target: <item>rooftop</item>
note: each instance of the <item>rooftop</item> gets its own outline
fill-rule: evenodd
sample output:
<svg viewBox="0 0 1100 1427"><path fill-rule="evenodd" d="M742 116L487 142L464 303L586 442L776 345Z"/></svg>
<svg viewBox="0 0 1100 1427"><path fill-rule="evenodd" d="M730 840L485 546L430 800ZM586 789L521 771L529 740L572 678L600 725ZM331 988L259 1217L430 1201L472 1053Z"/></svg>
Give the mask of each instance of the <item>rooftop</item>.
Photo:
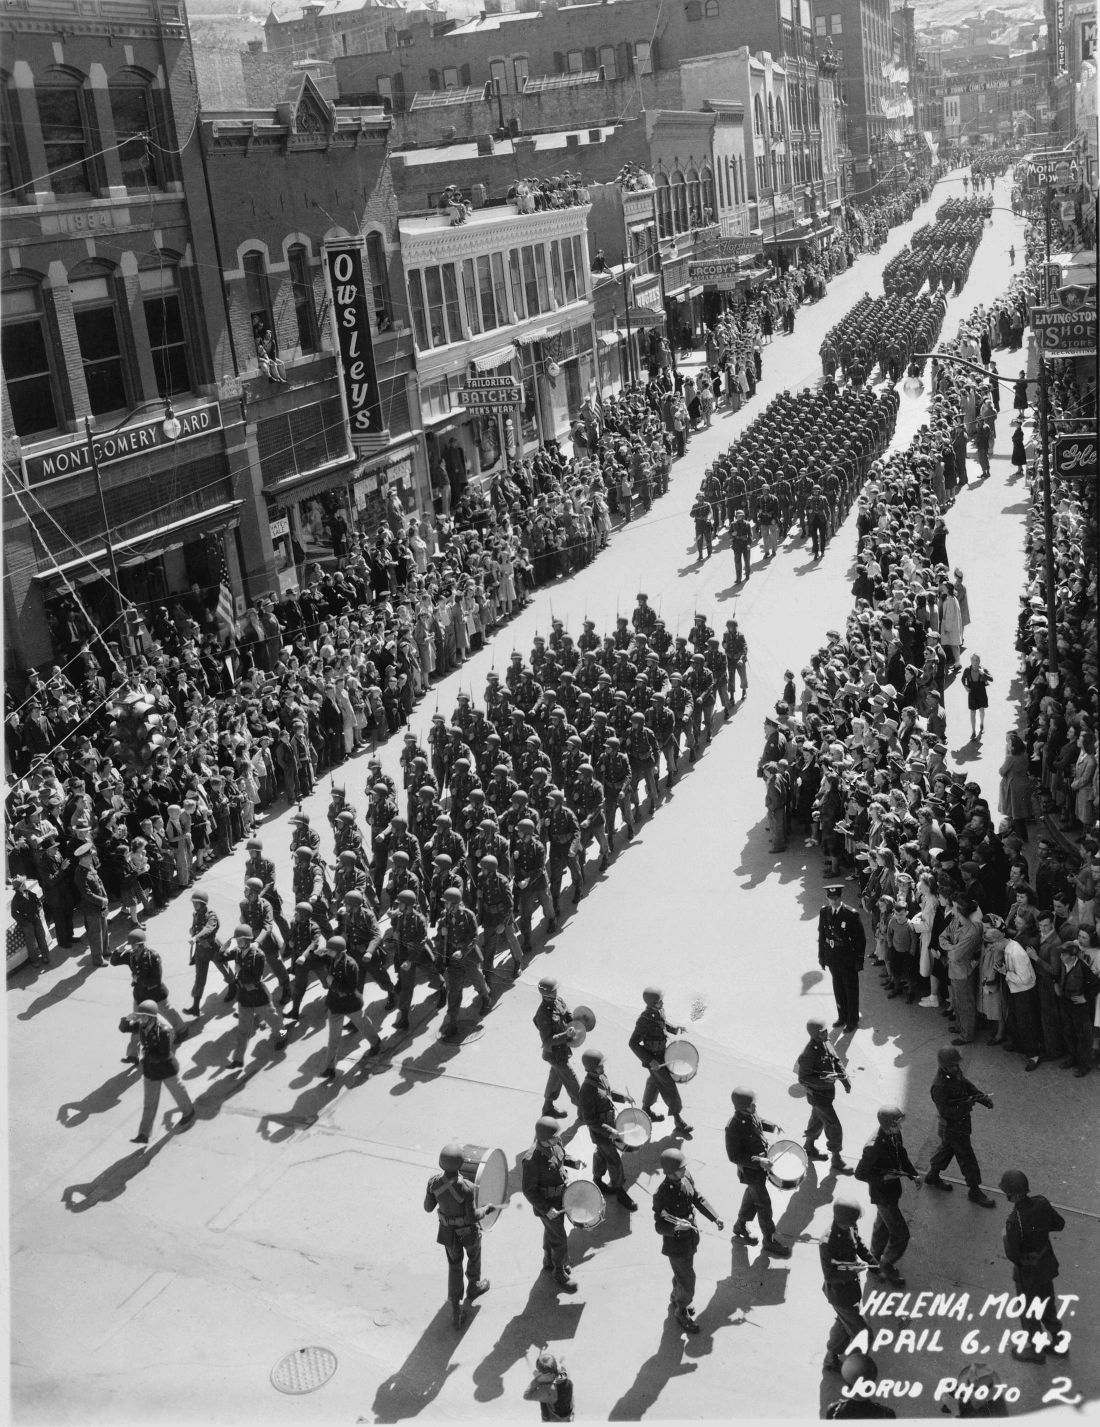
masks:
<svg viewBox="0 0 1100 1427"><path fill-rule="evenodd" d="M396 149L391 151L402 158L407 168L421 167L476 159L479 155L477 141L465 141L410 149ZM537 134L529 136L519 152L523 160L530 155L532 140L535 152L543 152L568 149L568 139L576 139L582 148L592 143L589 128ZM511 139L495 141L493 155L482 155L482 157L510 157L517 154L516 146ZM605 142L616 132L614 124L599 128L601 139L594 142Z"/></svg>

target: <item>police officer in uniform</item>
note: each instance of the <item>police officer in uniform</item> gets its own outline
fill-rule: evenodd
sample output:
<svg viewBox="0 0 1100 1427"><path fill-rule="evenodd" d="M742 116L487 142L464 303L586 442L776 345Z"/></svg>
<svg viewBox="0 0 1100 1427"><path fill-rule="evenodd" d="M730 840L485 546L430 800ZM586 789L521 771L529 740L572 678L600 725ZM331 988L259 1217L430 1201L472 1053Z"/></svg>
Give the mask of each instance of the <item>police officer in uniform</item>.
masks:
<svg viewBox="0 0 1100 1427"><path fill-rule="evenodd" d="M549 975L539 981L540 1004L533 1021L542 1041L542 1057L549 1067L542 1112L544 1117L568 1118L568 1112L557 1110L555 1103L559 1091L564 1088L575 1106L579 1106L580 1087L570 1061L570 1048L577 1035L570 1011L558 993L558 981Z"/></svg>
<svg viewBox="0 0 1100 1427"><path fill-rule="evenodd" d="M439 1157L440 1172L429 1178L424 1201L425 1212L438 1214L437 1242L444 1247L448 1265L448 1297L452 1311L452 1321L455 1328L461 1327L465 1316L462 1295L464 1258L467 1287L464 1308L490 1289L490 1280L481 1278L481 1221L499 1205L478 1206L476 1186L461 1173L465 1156L461 1146L450 1142L442 1148Z"/></svg>
<svg viewBox="0 0 1100 1427"><path fill-rule="evenodd" d="M725 1227L713 1208L698 1191L688 1171L685 1157L679 1149L667 1148L661 1152L660 1162L664 1177L653 1196L653 1208L656 1232L662 1236L662 1253L669 1259L673 1277L670 1305L682 1330L692 1335L700 1332L692 1307L696 1284L694 1260L700 1237L695 1218L696 1209L706 1216L720 1231Z"/></svg>
<svg viewBox="0 0 1100 1427"><path fill-rule="evenodd" d="M897 1287L904 1286L905 1281L896 1266L906 1249L910 1239L909 1227L900 1209L902 1177L917 1181L919 1177L904 1147L901 1136L901 1122L905 1116L898 1106L883 1106L877 1112L879 1130L866 1144L854 1174L869 1185L871 1203L876 1206L877 1213L871 1236L871 1249L878 1261L878 1273Z"/></svg>
<svg viewBox="0 0 1100 1427"><path fill-rule="evenodd" d="M832 1155L831 1168L836 1173L849 1175L853 1172L842 1159L843 1131L834 1106L836 1082L842 1083L847 1094L851 1092L851 1085L844 1068L827 1041L827 1027L822 1020L814 1018L807 1021L806 1028L810 1038L797 1061L798 1082L807 1093L811 1111L804 1135L804 1148L812 1160L822 1161L827 1157L815 1149L818 1136L824 1131L827 1146Z"/></svg>
<svg viewBox="0 0 1100 1427"><path fill-rule="evenodd" d="M616 1129L614 1105L626 1103L627 1097L611 1090L605 1071L605 1057L602 1051L590 1048L583 1051L581 1058L586 1074L580 1086L580 1114L592 1138L595 1150L593 1161L593 1180L606 1196L614 1196L619 1204L632 1212L638 1206L624 1188L624 1167L621 1152L625 1141Z"/></svg>
<svg viewBox="0 0 1100 1427"><path fill-rule="evenodd" d="M757 1114L755 1090L745 1087L736 1087L730 1095L736 1112L726 1125L725 1140L727 1156L737 1167L739 1181L746 1186L741 1206L731 1236L753 1246L758 1242L747 1226L758 1216L764 1237L763 1247L765 1252L776 1257L789 1258L792 1250L776 1238L776 1229L767 1182L767 1169L771 1167L764 1133L781 1133L780 1125L762 1120Z"/></svg>
<svg viewBox="0 0 1100 1427"><path fill-rule="evenodd" d="M1050 1233L1065 1229L1065 1220L1043 1195L1031 1195L1028 1177L1020 1170L1008 1170L1002 1176L999 1187L1013 1207L1004 1229L1004 1254L1013 1267L1013 1284L1017 1294L1024 1295L1030 1305L1040 1300L1043 1305L1040 1321L1043 1332L1035 1332L1035 1319L1025 1314L1020 1317L1020 1328L1032 1333L1032 1342L1025 1349L1013 1348L1012 1355L1017 1361L1042 1364L1048 1351L1059 1357L1065 1356L1069 1348L1063 1345L1061 1320L1058 1316L1054 1280L1060 1269L1050 1241Z"/></svg>
<svg viewBox="0 0 1100 1427"><path fill-rule="evenodd" d="M581 1162L567 1157L558 1134L558 1125L554 1118L543 1116L535 1124L536 1143L522 1156L522 1191L543 1226L543 1270L552 1271L559 1290L568 1293L577 1292L577 1286L572 1280L568 1257L568 1229L561 1198L567 1185L566 1167L581 1169Z"/></svg>
<svg viewBox="0 0 1100 1427"><path fill-rule="evenodd" d="M693 1134L692 1126L682 1119L682 1102L678 1086L663 1062L669 1037L679 1035L683 1028L672 1026L665 1020L663 1012L663 989L651 986L642 991L645 1008L636 1023L628 1043L629 1047L647 1070L648 1076L643 1093L642 1108L655 1123L666 1118L652 1108L659 1095L672 1115L677 1134L686 1139Z"/></svg>
<svg viewBox="0 0 1100 1427"><path fill-rule="evenodd" d="M876 1262L875 1257L862 1241L856 1227L862 1212L861 1206L855 1200L835 1200L833 1206L833 1219L829 1232L818 1246L823 1274L823 1294L834 1310L835 1319L828 1338L823 1366L826 1370L839 1371L844 1350L856 1335L868 1329L860 1309L862 1295L859 1274L864 1265L873 1266Z"/></svg>
<svg viewBox="0 0 1100 1427"><path fill-rule="evenodd" d="M981 1190L981 1174L971 1142L972 1124L971 1115L975 1102L992 1110L994 1100L970 1082L962 1073L960 1052L953 1046L945 1046L937 1051L938 1070L930 1091L939 1115L940 1146L934 1151L924 1183L948 1193L954 1187L942 1180L941 1173L955 1157L969 1189L968 1198L983 1207L994 1208L994 1201Z"/></svg>
<svg viewBox="0 0 1100 1427"><path fill-rule="evenodd" d="M843 885L831 885L826 888L827 902L819 913L818 934L818 965L830 971L838 1019L833 1024L848 1033L857 1029L859 1017L859 974L863 965L866 939L860 912L843 904Z"/></svg>

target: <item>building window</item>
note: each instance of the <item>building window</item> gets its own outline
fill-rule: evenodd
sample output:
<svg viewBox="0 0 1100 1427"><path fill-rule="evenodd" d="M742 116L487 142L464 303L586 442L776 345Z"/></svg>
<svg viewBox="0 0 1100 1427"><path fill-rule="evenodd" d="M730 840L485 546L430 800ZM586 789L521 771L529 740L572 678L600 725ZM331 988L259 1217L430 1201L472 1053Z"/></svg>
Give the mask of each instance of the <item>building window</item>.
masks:
<svg viewBox="0 0 1100 1427"><path fill-rule="evenodd" d="M91 147L87 129L83 95L77 79L64 74L48 74L37 84L36 93L43 145L52 191L59 195L91 193L93 188L90 159Z"/></svg>
<svg viewBox="0 0 1100 1427"><path fill-rule="evenodd" d="M97 416L126 409L132 404L129 395L118 312L111 275L82 277L70 282L75 324L91 411Z"/></svg>
<svg viewBox="0 0 1100 1427"><path fill-rule="evenodd" d="M142 269L138 275L158 394L166 398L193 390L194 383L189 359L187 334L176 265Z"/></svg>
<svg viewBox="0 0 1100 1427"><path fill-rule="evenodd" d="M145 137L155 138L155 126L148 85L137 75L127 75L111 83L109 91L111 110L124 186L143 190L146 185L161 187L161 178L156 160L157 151Z"/></svg>
<svg viewBox="0 0 1100 1427"><path fill-rule="evenodd" d="M567 54L567 72L572 73L581 73L584 68L584 58L582 50L570 50Z"/></svg>
<svg viewBox="0 0 1100 1427"><path fill-rule="evenodd" d="M375 231L367 234L366 242L367 256L372 288L372 298L377 328L380 332L392 330L393 317L388 278L388 267L382 235Z"/></svg>
<svg viewBox="0 0 1100 1427"><path fill-rule="evenodd" d="M705 0L704 7L704 16L707 18L718 18L720 13L718 0Z"/></svg>
<svg viewBox="0 0 1100 1427"><path fill-rule="evenodd" d="M578 285L578 276L574 244L576 240L565 239L561 240L561 262L565 304L576 302L579 298Z"/></svg>
<svg viewBox="0 0 1100 1427"><path fill-rule="evenodd" d="M551 271L555 306L560 307L565 305L559 245L555 240L550 243Z"/></svg>
<svg viewBox="0 0 1100 1427"><path fill-rule="evenodd" d="M827 32L826 27L826 17L822 16L816 16L814 22L815 35L819 37L825 37Z"/></svg>
<svg viewBox="0 0 1100 1427"><path fill-rule="evenodd" d="M17 135L10 92L10 81L5 75L0 82L0 192L6 200L22 201L26 184L27 167L21 140Z"/></svg>
<svg viewBox="0 0 1100 1427"><path fill-rule="evenodd" d="M450 342L461 341L466 335L462 325L455 265L447 264L441 267L444 297Z"/></svg>
<svg viewBox="0 0 1100 1427"><path fill-rule="evenodd" d="M421 274L414 270L408 274L408 287L412 320L416 345L421 351L428 350L431 344L428 339L426 311Z"/></svg>
<svg viewBox="0 0 1100 1427"><path fill-rule="evenodd" d="M507 322L506 310L502 317L498 319L490 260L489 256L481 256L476 259L477 277L477 290L480 301L481 326L483 330L490 331Z"/></svg>
<svg viewBox="0 0 1100 1427"><path fill-rule="evenodd" d="M457 68L449 66L443 68L443 89L455 89L459 87L459 72Z"/></svg>
<svg viewBox="0 0 1100 1427"><path fill-rule="evenodd" d="M605 80L614 80L618 77L616 51L614 45L604 45L599 48L598 57L599 65L603 70Z"/></svg>
<svg viewBox="0 0 1100 1427"><path fill-rule="evenodd" d="M310 269L308 252L304 245L297 244L290 247L287 254L289 274L292 290L299 346L303 354L315 352L319 345L312 273Z"/></svg>
<svg viewBox="0 0 1100 1427"><path fill-rule="evenodd" d="M753 97L753 122L754 134L760 137L764 137L764 129L763 108L760 97L758 94Z"/></svg>
<svg viewBox="0 0 1100 1427"><path fill-rule="evenodd" d="M515 321L522 321L528 314L524 302L524 288L520 250L512 248L509 252L509 272L512 302Z"/></svg>
<svg viewBox="0 0 1100 1427"><path fill-rule="evenodd" d="M522 94L529 75L528 58L520 56L512 60L515 87L516 94Z"/></svg>
<svg viewBox="0 0 1100 1427"><path fill-rule="evenodd" d="M465 259L462 264L462 281L466 315L470 333L474 335L480 334L482 327L479 312L477 279L474 259Z"/></svg>
<svg viewBox="0 0 1100 1427"><path fill-rule="evenodd" d="M4 373L15 434L24 438L55 430L60 424L56 382L51 346L39 285L28 282L4 286L2 298Z"/></svg>
<svg viewBox="0 0 1100 1427"><path fill-rule="evenodd" d="M659 173L656 177L658 228L660 237L667 239L673 237L673 224L671 198L668 176Z"/></svg>
<svg viewBox="0 0 1100 1427"><path fill-rule="evenodd" d="M652 74L653 70L651 52L651 43L647 41L635 42L634 51L635 71L640 75L647 75Z"/></svg>
<svg viewBox="0 0 1100 1427"><path fill-rule="evenodd" d="M265 332L270 332L274 340L274 323L264 255L257 250L244 253L243 264L246 303L249 323L254 340L258 342Z"/></svg>
<svg viewBox="0 0 1100 1427"><path fill-rule="evenodd" d="M376 82L378 95L383 101L384 105L388 105L391 111L393 106L393 86L391 78L387 76L378 76Z"/></svg>
<svg viewBox="0 0 1100 1427"><path fill-rule="evenodd" d="M715 196L713 176L710 169L706 167L702 170L701 183L701 194L703 213L703 223L713 222L715 215Z"/></svg>
<svg viewBox="0 0 1100 1427"><path fill-rule="evenodd" d="M688 192L684 174L678 170L673 172L671 179L672 207L675 232L679 233L688 231L689 225L689 215Z"/></svg>
<svg viewBox="0 0 1100 1427"><path fill-rule="evenodd" d="M507 69L505 61L500 59L490 61L490 79L493 86L493 93L503 95L508 92L507 83Z"/></svg>
<svg viewBox="0 0 1100 1427"><path fill-rule="evenodd" d="M689 219L691 226L701 226L702 218L701 189L699 173L693 168L688 171L687 179L688 184Z"/></svg>
<svg viewBox="0 0 1100 1427"><path fill-rule="evenodd" d="M830 34L835 35L839 35L843 33L842 24L842 17L840 13L831 14L829 24Z"/></svg>

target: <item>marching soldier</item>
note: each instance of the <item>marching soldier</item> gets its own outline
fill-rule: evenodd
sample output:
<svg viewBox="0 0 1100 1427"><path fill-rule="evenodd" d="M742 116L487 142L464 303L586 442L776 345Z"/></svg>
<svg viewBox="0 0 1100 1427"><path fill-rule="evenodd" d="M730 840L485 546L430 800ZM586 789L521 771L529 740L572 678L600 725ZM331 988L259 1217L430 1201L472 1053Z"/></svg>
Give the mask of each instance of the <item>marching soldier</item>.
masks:
<svg viewBox="0 0 1100 1427"><path fill-rule="evenodd" d="M580 1088L574 1071L570 1063L571 1045L577 1034L572 1019L572 1014L558 993L558 981L548 976L541 979L538 987L541 1000L533 1020L542 1042L542 1057L549 1067L542 1112L545 1117L568 1118L568 1112L557 1110L555 1103L559 1091L564 1088L575 1107L579 1106Z"/></svg>
<svg viewBox="0 0 1100 1427"><path fill-rule="evenodd" d="M573 807L579 820L579 832L581 840L581 854L577 857L582 869L581 882L581 895L583 896L584 864L582 860L589 841L595 836L601 854L599 866L600 872L608 869L609 849L606 833L604 812L605 798L602 785L594 780L594 768L590 762L583 762L578 767L572 797Z"/></svg>
<svg viewBox="0 0 1100 1427"><path fill-rule="evenodd" d="M468 982L479 995L478 1016L486 1014L491 1007L491 993L483 972L481 952L478 941L478 924L473 912L463 904L462 888L451 886L443 892L443 908L436 931L437 952L444 972L447 994L445 1018L439 1032L440 1038L447 1039L455 1033L461 1007L463 989Z"/></svg>
<svg viewBox="0 0 1100 1427"><path fill-rule="evenodd" d="M736 1087L730 1096L736 1111L724 1130L727 1156L737 1167L739 1181L746 1186L741 1207L733 1227L732 1237L752 1245L759 1242L748 1227L758 1216L763 1234L763 1250L776 1257L789 1258L792 1250L778 1239L767 1182L767 1171L771 1164L764 1133L781 1133L781 1126L763 1120L756 1114L756 1091L745 1087Z"/></svg>
<svg viewBox="0 0 1100 1427"><path fill-rule="evenodd" d="M130 1034L132 1046L140 1043L144 1093L143 1111L137 1134L131 1143L146 1145L156 1120L162 1085L167 1087L182 1114L175 1129L188 1125L195 1117L195 1107L179 1079L179 1065L174 1055L172 1027L159 1016L157 1001L145 998L136 1005L133 1013L120 1021L119 1030ZM137 1061L129 1055L125 1059Z"/></svg>
<svg viewBox="0 0 1100 1427"><path fill-rule="evenodd" d="M661 1151L660 1162L664 1178L652 1197L656 1232L662 1236L662 1253L669 1259L673 1277L670 1305L682 1330L691 1335L700 1332L692 1307L696 1284L694 1260L700 1237L695 1218L696 1209L706 1216L720 1231L725 1227L713 1208L697 1190L688 1172L685 1157L679 1149L669 1148Z"/></svg>
<svg viewBox="0 0 1100 1427"><path fill-rule="evenodd" d="M630 717L630 723L623 739L624 751L628 758L630 769L630 791L634 817L641 816L637 790L639 782L643 782L650 800L650 816L655 812L661 801L662 796L658 788L656 774L659 762L659 747L652 732L647 726L645 712L636 708Z"/></svg>
<svg viewBox="0 0 1100 1427"><path fill-rule="evenodd" d="M310 902L317 920L328 925L328 902L325 893L325 878L320 856L314 853L312 849L303 845L296 848L292 877L292 890L295 903L302 901Z"/></svg>
<svg viewBox="0 0 1100 1427"><path fill-rule="evenodd" d="M341 904L349 890L356 890L373 897L373 890L356 850L344 849L338 855L338 864L334 874L332 888L332 903L334 907Z"/></svg>
<svg viewBox="0 0 1100 1427"><path fill-rule="evenodd" d="M246 1050L257 1020L261 1020L271 1027L273 1048L280 1049L285 1046L288 1039L280 1011L271 1004L270 996L263 982L267 961L264 951L253 939L253 932L248 923L243 922L236 927L230 953L237 960L238 1006L238 1021L234 1044L234 1054L228 1065L232 1069L243 1069ZM286 988L289 995L289 979Z"/></svg>
<svg viewBox="0 0 1100 1427"><path fill-rule="evenodd" d="M574 907L584 896L584 872L581 860L581 830L577 814L565 804L565 793L558 788L551 788L548 795L549 803L546 831L549 841L550 893L555 917L560 916L560 894L563 875L567 868L571 877ZM576 787L579 792L582 783L579 778Z"/></svg>
<svg viewBox="0 0 1100 1427"><path fill-rule="evenodd" d="M480 857L477 884L477 914L484 933L483 951L486 970L492 970L499 939L503 937L512 955L513 969L513 980L518 979L522 966L522 952L516 930L514 915L514 897L510 881L501 871L498 857L492 853Z"/></svg>
<svg viewBox="0 0 1100 1427"><path fill-rule="evenodd" d="M451 1143L444 1146L439 1156L440 1173L432 1176L427 1185L424 1203L425 1212L437 1212L439 1226L436 1240L444 1247L448 1265L448 1299L451 1305L453 1327L461 1328L470 1303L490 1289L490 1280L481 1278L481 1220L499 1206L492 1205L478 1207L476 1186L462 1174L464 1155L461 1146ZM464 1257L467 1288L464 1306L462 1302L463 1264Z"/></svg>
<svg viewBox="0 0 1100 1427"><path fill-rule="evenodd" d="M535 837L535 824L532 818L524 817L515 824L519 839L513 849L513 865L515 877L515 890L518 895L520 928L523 940L522 945L524 954L531 954L532 913L536 902L541 906L546 921L545 930L547 938L557 930L556 910L550 899L546 865L546 850L542 842Z"/></svg>
<svg viewBox="0 0 1100 1427"><path fill-rule="evenodd" d="M185 1015L196 1016L201 1015L200 1002L204 992L208 970L211 963L217 966L226 983L225 1002L232 1002L236 994L236 985L233 973L222 954L218 936L220 925L218 915L209 907L209 894L204 889L194 889L191 894L193 913L190 935L191 941L191 964L196 968L191 1003L185 1010Z"/></svg>
<svg viewBox="0 0 1100 1427"><path fill-rule="evenodd" d="M818 965L830 972L838 1017L834 1025L849 1033L857 1029L859 1017L859 974L863 965L866 940L862 919L858 911L843 904L843 885L826 886L827 903L819 912L818 933Z"/></svg>
<svg viewBox="0 0 1100 1427"><path fill-rule="evenodd" d="M285 939L288 935L289 928L284 917L281 899L275 887L276 872L274 862L263 855L263 841L256 837L251 837L246 842L247 857L244 870L245 878L257 877L261 880L262 886L260 895L269 902L272 908L274 920Z"/></svg>
<svg viewBox="0 0 1100 1427"><path fill-rule="evenodd" d="M318 833L311 828L309 815L299 810L290 819L293 830L291 837L290 851L292 856L296 853L298 846L308 846L315 852L319 853L320 847L320 838Z"/></svg>
<svg viewBox="0 0 1100 1427"><path fill-rule="evenodd" d="M543 1270L552 1271L560 1292L572 1293L577 1292L568 1261L568 1230L561 1199L567 1186L566 1167L580 1169L582 1163L567 1156L560 1140L556 1120L544 1115L535 1124L536 1143L522 1156L522 1191L543 1226Z"/></svg>
<svg viewBox="0 0 1100 1427"><path fill-rule="evenodd" d="M605 1055L599 1050L587 1049L580 1055L586 1074L580 1086L579 1110L594 1143L593 1179L605 1196L614 1196L619 1204L630 1211L637 1210L637 1205L627 1192L624 1183L624 1168L621 1151L625 1142L616 1129L614 1105L626 1103L627 1097L611 1090L605 1071Z"/></svg>
<svg viewBox="0 0 1100 1427"><path fill-rule="evenodd" d="M723 637L723 650L728 664L728 678L730 690L734 693L736 681L740 680L742 700L747 696L747 643L744 636L739 629L737 620L732 618L726 621L726 631Z"/></svg>
<svg viewBox="0 0 1100 1427"><path fill-rule="evenodd" d="M430 925L438 922L443 910L443 895L448 888L457 886L461 895L465 896L465 881L461 873L462 862L457 867L449 854L440 852L433 857L432 875L428 887L428 905L427 916Z"/></svg>
<svg viewBox="0 0 1100 1427"><path fill-rule="evenodd" d="M263 882L257 877L248 877L245 883L245 899L239 903L242 922L250 927L250 940L254 941L266 958L267 966L275 975L280 987L280 1005L286 1002L290 994L290 982L280 951L277 932L274 925L274 913L271 904L262 894Z"/></svg>
<svg viewBox="0 0 1100 1427"><path fill-rule="evenodd" d="M1008 1170L1001 1176L1000 1187L1012 1207L1004 1232L1004 1254L1013 1267L1013 1284L1018 1294L1023 1295L1027 1306L1020 1319L1021 1328L1032 1333L1032 1342L1024 1349L1014 1348L1011 1356L1019 1362L1043 1363L1048 1351L1059 1357L1065 1356L1069 1349L1063 1342L1061 1321L1058 1314L1054 1282L1060 1268L1050 1240L1050 1233L1063 1231L1065 1220L1044 1196L1031 1194L1028 1178L1020 1170ZM1041 1332L1033 1332L1034 1316L1027 1309L1041 1303Z"/></svg>
<svg viewBox="0 0 1100 1427"><path fill-rule="evenodd" d="M299 1021L301 1005L311 977L316 976L323 986L327 986L328 964L322 954L326 935L314 917L311 903L304 901L296 904L287 945L290 957L291 983L291 1007L285 1014L287 1021Z"/></svg>
<svg viewBox="0 0 1100 1427"><path fill-rule="evenodd" d="M364 1058L376 1055L381 1048L381 1042L364 1013L364 1000L360 987L359 968L347 949L345 938L333 935L325 942L325 959L330 962L328 990L326 995L327 1021L327 1044L326 1063L321 1073L323 1078L334 1080L345 1022L349 1021L369 1043Z"/></svg>
<svg viewBox="0 0 1100 1427"><path fill-rule="evenodd" d="M663 989L651 986L642 991L645 1008L636 1023L628 1043L631 1050L647 1069L648 1076L643 1093L642 1108L654 1122L661 1122L665 1116L656 1112L653 1107L659 1094L672 1116L677 1134L684 1138L691 1138L694 1129L682 1118L682 1102L678 1086L663 1062L669 1037L681 1034L683 1028L671 1026L665 1019L663 1012Z"/></svg>
<svg viewBox="0 0 1100 1427"><path fill-rule="evenodd" d="M831 1153L831 1168L837 1174L849 1174L853 1172L842 1159L843 1132L835 1107L836 1082L840 1082L848 1094L851 1090L851 1085L843 1066L828 1043L826 1024L816 1017L805 1024L810 1038L797 1061L798 1082L806 1091L811 1110L804 1136L804 1146L810 1159L822 1161L827 1157L815 1149L818 1136L824 1131L827 1147Z"/></svg>
<svg viewBox="0 0 1100 1427"><path fill-rule="evenodd" d="M169 1020L179 1042L186 1038L188 1030L179 1012L169 1005L169 994L163 978L163 962L160 954L147 944L147 934L143 928L135 928L128 931L126 943L111 954L110 961L113 966L127 965L131 971L133 999L135 1010L139 1002L148 1000L156 1004L159 1013ZM137 1063L139 1032L135 1024L126 1059L130 1063Z"/></svg>
<svg viewBox="0 0 1100 1427"><path fill-rule="evenodd" d="M919 1177L902 1143L901 1128L904 1112L896 1106L885 1106L877 1111L879 1130L866 1144L854 1175L869 1185L871 1203L878 1209L871 1237L871 1249L878 1262L877 1272L895 1286L904 1286L905 1280L895 1266L906 1250L910 1239L909 1227L900 1209L902 1177L917 1181Z"/></svg>
<svg viewBox="0 0 1100 1427"><path fill-rule="evenodd" d="M691 695L693 703L692 714L693 745L689 760L694 763L704 743L709 744L711 737L711 716L715 700L714 680L706 665L704 655L697 651L692 657L692 668L685 674L683 682Z"/></svg>
<svg viewBox="0 0 1100 1427"><path fill-rule="evenodd" d="M345 895L342 911L338 916L339 932L345 939L349 952L359 968L359 989L363 991L367 976L386 993L385 1009L391 1011L397 1004L397 993L386 966L383 932L377 916L359 889L350 889Z"/></svg>
<svg viewBox="0 0 1100 1427"><path fill-rule="evenodd" d="M670 687L667 696L668 707L675 719L675 745L677 772L678 777L681 743L681 736L689 753L694 754L695 740L692 729L694 718L694 704L690 691L685 684L681 672L674 670L670 674Z"/></svg>
<svg viewBox="0 0 1100 1427"><path fill-rule="evenodd" d="M939 1115L940 1145L934 1153L924 1182L946 1193L954 1187L942 1180L941 1173L955 1157L969 1189L968 1198L983 1207L994 1208L994 1201L981 1190L981 1174L971 1142L971 1111L976 1102L992 1110L994 1100L970 1082L962 1073L960 1052L953 1045L939 1048L937 1053L938 1069L930 1093Z"/></svg>
<svg viewBox="0 0 1100 1427"><path fill-rule="evenodd" d="M835 1200L833 1206L833 1217L830 1231L819 1245L824 1295L834 1310L835 1319L827 1341L823 1367L830 1371L839 1371L844 1351L856 1335L867 1331L867 1324L860 1310L862 1291L858 1276L864 1265L874 1266L877 1260L860 1238L856 1226L863 1210L857 1201Z"/></svg>
<svg viewBox="0 0 1100 1427"><path fill-rule="evenodd" d="M427 919L417 905L417 893L409 887L398 893L395 916L391 917L390 928L394 944L394 964L397 975L397 1000L398 1016L394 1023L394 1030L408 1030L409 1015L419 973L423 972L427 981L437 992L436 1008L441 1007L446 1003L447 993L440 970L429 943Z"/></svg>
<svg viewBox="0 0 1100 1427"><path fill-rule="evenodd" d="M607 837L609 844L614 843L616 810L621 811L626 828L628 841L634 834L634 825L631 810L631 772L629 759L621 752L619 737L612 735L607 738L604 752L599 761L599 774L604 790L604 815L607 826Z"/></svg>

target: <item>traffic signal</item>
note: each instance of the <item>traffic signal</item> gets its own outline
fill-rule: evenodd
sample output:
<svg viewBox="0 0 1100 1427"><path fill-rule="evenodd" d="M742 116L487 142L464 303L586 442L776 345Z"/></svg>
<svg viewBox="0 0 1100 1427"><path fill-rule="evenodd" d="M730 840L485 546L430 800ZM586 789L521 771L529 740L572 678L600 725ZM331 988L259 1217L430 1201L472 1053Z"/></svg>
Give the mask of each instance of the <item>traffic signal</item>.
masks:
<svg viewBox="0 0 1100 1427"><path fill-rule="evenodd" d="M160 731L163 720L152 702L135 693L130 693L111 706L112 721L108 730L112 741L110 749L111 755L130 771L146 767L153 759L157 750L164 742L164 734Z"/></svg>

